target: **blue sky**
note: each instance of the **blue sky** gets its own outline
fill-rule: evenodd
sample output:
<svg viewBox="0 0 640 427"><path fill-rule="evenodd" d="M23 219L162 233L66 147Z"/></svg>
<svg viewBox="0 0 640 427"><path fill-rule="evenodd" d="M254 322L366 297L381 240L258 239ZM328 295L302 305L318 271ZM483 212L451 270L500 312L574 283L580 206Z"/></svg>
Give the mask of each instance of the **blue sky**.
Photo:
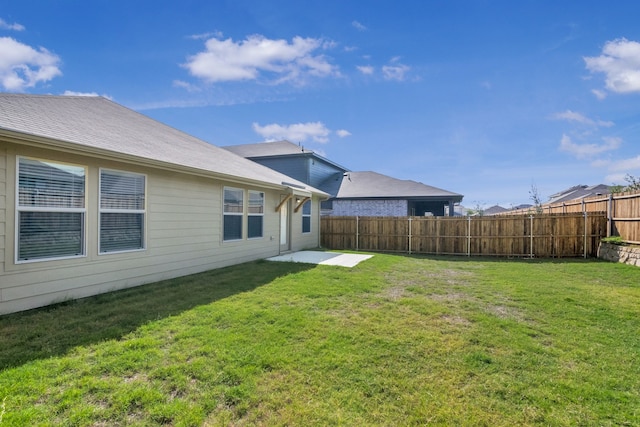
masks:
<svg viewBox="0 0 640 427"><path fill-rule="evenodd" d="M640 175L640 1L417 0L228 1L0 0L0 91L36 94L98 94L219 146L288 139L355 171L371 170L402 179L410 179L462 194L465 207L499 204L506 207L531 202L529 192L534 185L542 198L576 184L624 184L624 174Z"/></svg>

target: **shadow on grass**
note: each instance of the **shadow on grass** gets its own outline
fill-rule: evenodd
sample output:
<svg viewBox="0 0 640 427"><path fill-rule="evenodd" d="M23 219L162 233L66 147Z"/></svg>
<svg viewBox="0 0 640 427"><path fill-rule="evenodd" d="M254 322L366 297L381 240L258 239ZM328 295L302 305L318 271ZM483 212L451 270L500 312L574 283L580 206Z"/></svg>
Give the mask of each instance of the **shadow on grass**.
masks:
<svg viewBox="0 0 640 427"><path fill-rule="evenodd" d="M351 251L355 253L377 254L376 253L402 257L420 259L427 259L432 261L467 262L507 263L547 264L568 264L579 263L583 264L598 263L611 263L598 258L589 257L585 258L581 257L566 257L546 258L538 257L530 258L525 256L519 257L514 256L476 255L467 256L467 255L430 254L391 252Z"/></svg>
<svg viewBox="0 0 640 427"><path fill-rule="evenodd" d="M173 279L53 305L24 312L0 316L0 336L2 340L0 347L0 370L19 366L30 361L61 355L76 347L113 339L118 339L146 323L181 313L197 306L204 305L244 292L250 291L267 284L279 277L311 269L315 265L292 263L258 261Z"/></svg>

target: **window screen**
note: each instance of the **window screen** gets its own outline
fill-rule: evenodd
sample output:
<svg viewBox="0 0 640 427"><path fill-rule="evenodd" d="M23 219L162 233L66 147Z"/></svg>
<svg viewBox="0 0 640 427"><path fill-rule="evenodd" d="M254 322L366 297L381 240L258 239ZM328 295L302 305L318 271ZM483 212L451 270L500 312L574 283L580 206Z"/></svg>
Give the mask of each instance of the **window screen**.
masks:
<svg viewBox="0 0 640 427"><path fill-rule="evenodd" d="M85 168L54 162L23 158L18 158L18 192L17 215L18 221L16 259L21 261L81 256L85 254L84 242L85 216Z"/></svg>
<svg viewBox="0 0 640 427"><path fill-rule="evenodd" d="M145 249L145 207L146 199L145 176L140 174L107 170L101 170L100 177L100 253L118 252Z"/></svg>
<svg viewBox="0 0 640 427"><path fill-rule="evenodd" d="M244 210L244 191L240 189L228 188L224 188L224 195L223 232L223 240L237 240L242 239L242 226Z"/></svg>
<svg viewBox="0 0 640 427"><path fill-rule="evenodd" d="M309 200L309 201L305 202L302 208L302 232L305 233L310 233L311 231L311 206L312 202Z"/></svg>
<svg viewBox="0 0 640 427"><path fill-rule="evenodd" d="M256 238L263 237L264 204L264 192L249 191L248 221L248 238Z"/></svg>

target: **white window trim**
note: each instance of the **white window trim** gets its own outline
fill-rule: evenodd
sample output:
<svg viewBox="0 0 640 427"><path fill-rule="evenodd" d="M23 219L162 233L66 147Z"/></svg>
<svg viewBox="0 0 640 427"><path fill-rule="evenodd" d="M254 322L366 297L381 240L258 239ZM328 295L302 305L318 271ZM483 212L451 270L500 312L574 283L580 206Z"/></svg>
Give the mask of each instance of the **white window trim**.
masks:
<svg viewBox="0 0 640 427"><path fill-rule="evenodd" d="M88 170L87 166L67 162L24 156L16 156L15 183L15 207L14 230L14 264L21 264L83 258L87 256L87 217L88 179ZM19 237L20 233L19 228L20 212L55 212L82 213L82 254L56 257L37 258L24 260L19 260ZM25 159L76 167L80 168L84 170L84 208L34 207L20 207L20 160Z"/></svg>
<svg viewBox="0 0 640 427"><path fill-rule="evenodd" d="M221 236L223 243L232 242L236 242L244 240L246 235L245 218L245 213L247 209L247 203L245 203L245 190L241 188L226 186L224 185L222 195L222 217L223 221L222 223ZM226 215L231 216L242 216L241 225L241 237L233 239L224 239L224 220ZM226 190L238 191L242 192L242 202L243 204L242 208L242 212L225 212L225 194Z"/></svg>
<svg viewBox="0 0 640 427"><path fill-rule="evenodd" d="M302 208L302 219L303 217L302 224L302 234L311 234L313 229L312 224L313 203L311 199L304 203L309 203L309 210L310 210L309 214L305 214L304 211L304 205ZM308 217L309 219L309 231L304 231L304 218L305 218Z"/></svg>
<svg viewBox="0 0 640 427"><path fill-rule="evenodd" d="M248 190L247 205L247 239L249 240L264 239L264 215L265 209L266 195L264 191L252 190ZM262 236L248 237L249 230L248 217L262 217ZM255 193L262 194L262 213L249 213L249 206L251 197L251 193Z"/></svg>
<svg viewBox="0 0 640 427"><path fill-rule="evenodd" d="M107 168L100 168L98 176L98 223L97 234L98 256L134 252L139 252L147 250L147 222L148 184L148 177L146 174ZM115 251L102 251L101 246L101 213L122 213L143 214L143 223L142 230L143 236L141 248L127 249ZM102 176L102 172L110 172L116 174L136 176L144 176L144 193L145 197L144 204L144 209L103 209L101 206L102 190L101 192Z"/></svg>

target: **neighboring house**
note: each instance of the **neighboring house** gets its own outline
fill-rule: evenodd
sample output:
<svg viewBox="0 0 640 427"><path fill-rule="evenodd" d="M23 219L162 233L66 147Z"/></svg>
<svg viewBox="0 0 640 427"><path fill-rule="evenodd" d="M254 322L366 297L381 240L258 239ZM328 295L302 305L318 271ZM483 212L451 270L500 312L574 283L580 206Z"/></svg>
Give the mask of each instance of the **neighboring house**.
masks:
<svg viewBox="0 0 640 427"><path fill-rule="evenodd" d="M352 215L369 216L454 216L454 206L462 200L462 195L451 192L410 180L401 180L374 172L347 172L336 196L333 200L332 216L348 216Z"/></svg>
<svg viewBox="0 0 640 427"><path fill-rule="evenodd" d="M544 204L551 204L560 203L572 200L580 200L589 197L602 195L606 195L610 193L610 189L609 185L600 184L591 186L583 185L578 185L559 192L550 196L548 201Z"/></svg>
<svg viewBox="0 0 640 427"><path fill-rule="evenodd" d="M508 209L498 205L494 205L486 209L481 213L484 215L494 215L506 212L510 209Z"/></svg>
<svg viewBox="0 0 640 427"><path fill-rule="evenodd" d="M219 148L103 98L0 94L0 314L8 313L189 274L276 255L282 252L319 247L320 201L327 198L327 194L304 183Z"/></svg>
<svg viewBox="0 0 640 427"><path fill-rule="evenodd" d="M234 153L276 170L328 193L332 198L322 204L322 215L345 216L384 216L433 215L437 216L454 215L454 205L462 200L462 195L451 192L410 180L401 180L373 172L354 172L302 147L287 141L281 141L222 147Z"/></svg>
<svg viewBox="0 0 640 427"><path fill-rule="evenodd" d="M321 190L333 196L337 194L344 174L350 170L333 162L302 146L294 144L288 141L270 142L221 147L231 152L268 167Z"/></svg>
<svg viewBox="0 0 640 427"><path fill-rule="evenodd" d="M528 209L533 208L533 205L531 204L522 204L515 206L510 210L517 210Z"/></svg>

